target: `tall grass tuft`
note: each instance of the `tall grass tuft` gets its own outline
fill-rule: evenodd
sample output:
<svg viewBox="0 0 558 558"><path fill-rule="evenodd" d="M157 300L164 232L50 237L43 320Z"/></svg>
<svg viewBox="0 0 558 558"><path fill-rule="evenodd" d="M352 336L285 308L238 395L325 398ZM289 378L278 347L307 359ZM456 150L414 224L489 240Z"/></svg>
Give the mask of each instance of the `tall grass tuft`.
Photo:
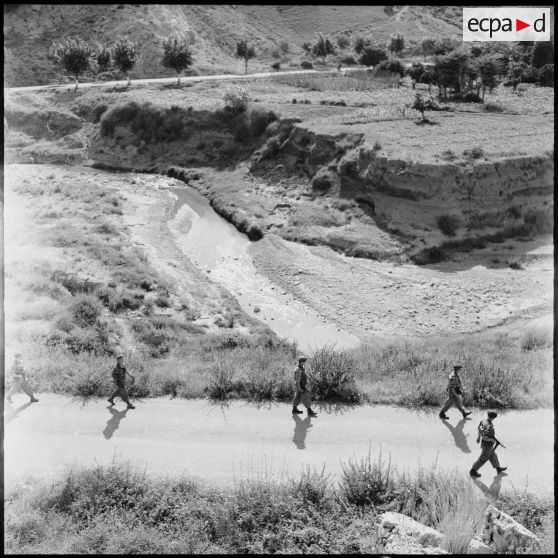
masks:
<svg viewBox="0 0 558 558"><path fill-rule="evenodd" d="M344 351L336 351L333 345L326 345L314 352L309 360L309 364L313 381L312 384L312 391L315 398L326 401L337 400L356 403L361 401L361 395L358 390L355 382L354 373L356 369L356 361L350 354Z"/></svg>
<svg viewBox="0 0 558 558"><path fill-rule="evenodd" d="M348 503L358 506L375 505L383 504L392 499L395 493L395 479L390 460L387 464L382 460L381 451L377 461L371 459L370 449L368 455L360 459L352 458L346 463L342 463L342 477L340 483L341 493Z"/></svg>

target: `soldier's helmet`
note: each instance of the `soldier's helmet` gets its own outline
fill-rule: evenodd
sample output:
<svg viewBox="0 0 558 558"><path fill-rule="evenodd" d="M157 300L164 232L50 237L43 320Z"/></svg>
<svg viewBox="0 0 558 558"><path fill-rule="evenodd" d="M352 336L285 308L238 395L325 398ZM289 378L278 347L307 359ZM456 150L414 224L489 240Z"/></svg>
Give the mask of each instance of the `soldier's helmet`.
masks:
<svg viewBox="0 0 558 558"><path fill-rule="evenodd" d="M299 362L307 361L307 357L304 355L299 355L297 361L298 359L298 363Z"/></svg>
<svg viewBox="0 0 558 558"><path fill-rule="evenodd" d="M496 418L498 416L497 412L493 411L487 411L489 412L487 414L489 418Z"/></svg>
<svg viewBox="0 0 558 558"><path fill-rule="evenodd" d="M453 370L456 371L460 370L462 369L462 365L454 365Z"/></svg>
<svg viewBox="0 0 558 558"><path fill-rule="evenodd" d="M14 358L17 359L21 358L22 356L22 354L18 352L19 353L15 353Z"/></svg>
<svg viewBox="0 0 558 558"><path fill-rule="evenodd" d="M117 359L121 359L123 358L123 354L122 353L118 353L116 357Z"/></svg>

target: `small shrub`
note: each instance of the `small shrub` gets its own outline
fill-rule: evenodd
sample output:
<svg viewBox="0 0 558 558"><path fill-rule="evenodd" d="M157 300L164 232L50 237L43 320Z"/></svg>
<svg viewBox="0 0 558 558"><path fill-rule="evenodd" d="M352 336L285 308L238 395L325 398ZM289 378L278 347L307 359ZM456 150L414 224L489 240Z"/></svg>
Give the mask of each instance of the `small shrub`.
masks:
<svg viewBox="0 0 558 558"><path fill-rule="evenodd" d="M508 265L511 269L518 270L522 270L524 269L520 261L515 258L508 261Z"/></svg>
<svg viewBox="0 0 558 558"><path fill-rule="evenodd" d="M162 308L169 308L171 305L170 299L169 299L168 295L163 294L159 294L154 300L154 304L159 307Z"/></svg>
<svg viewBox="0 0 558 558"><path fill-rule="evenodd" d="M382 147L381 143L377 140L376 140L373 146L373 150L375 151L379 151L383 148Z"/></svg>
<svg viewBox="0 0 558 558"><path fill-rule="evenodd" d="M272 64L271 67L273 70L278 71L280 70L280 62L277 61Z"/></svg>
<svg viewBox="0 0 558 558"><path fill-rule="evenodd" d="M458 217L454 215L450 215L444 214L439 217L437 221L438 227L443 234L451 237L455 236L460 225L460 221Z"/></svg>
<svg viewBox="0 0 558 558"><path fill-rule="evenodd" d="M312 62L305 60L303 60L300 65L302 69L313 69L313 65Z"/></svg>
<svg viewBox="0 0 558 558"><path fill-rule="evenodd" d="M458 158L457 157L457 156L452 150L448 149L444 151L441 156L443 160L448 161L452 161Z"/></svg>
<svg viewBox="0 0 558 558"><path fill-rule="evenodd" d="M487 112L492 112L501 113L505 110L503 108L500 104L494 103L486 103L484 106L484 110Z"/></svg>
<svg viewBox="0 0 558 558"><path fill-rule="evenodd" d="M235 113L239 113L246 112L250 98L248 93L246 89L239 87L234 88L230 88L226 90L223 99L225 103L225 107L227 107Z"/></svg>
<svg viewBox="0 0 558 558"><path fill-rule="evenodd" d="M90 326L96 324L102 312L102 307L97 297L90 295L79 295L69 304L69 311L76 323L80 326Z"/></svg>
<svg viewBox="0 0 558 558"><path fill-rule="evenodd" d="M523 330L521 337L521 347L522 351L529 351L553 347L553 332L551 327L537 326L531 326Z"/></svg>
<svg viewBox="0 0 558 558"><path fill-rule="evenodd" d="M385 503L393 498L395 490L395 481L390 461L386 465L382 460L381 453L378 461L372 461L370 451L367 456L359 460L351 457L347 463L342 463L342 475L340 483L341 491L347 502L360 507L370 505L379 505Z"/></svg>
<svg viewBox="0 0 558 558"><path fill-rule="evenodd" d="M422 249L419 253L412 257L413 261L419 265L423 265L437 263L447 260L448 256L446 252L441 248L437 246L434 246L423 250Z"/></svg>
<svg viewBox="0 0 558 558"><path fill-rule="evenodd" d="M358 390L355 382L354 375L356 368L356 361L347 353L343 351L337 351L331 346L325 346L313 353L309 361L313 379L312 386L312 392L317 399L324 400L340 400L346 402L359 402L361 399L361 395Z"/></svg>
<svg viewBox="0 0 558 558"><path fill-rule="evenodd" d="M468 150L463 150L463 155L471 159L477 159L481 158L484 154L482 147L478 146L476 146Z"/></svg>
<svg viewBox="0 0 558 558"><path fill-rule="evenodd" d="M316 469L311 470L308 464L302 471L298 481L291 480L293 493L298 497L302 498L303 501L310 503L317 507L323 505L327 498L331 481L330 475L325 474L325 465L319 473Z"/></svg>

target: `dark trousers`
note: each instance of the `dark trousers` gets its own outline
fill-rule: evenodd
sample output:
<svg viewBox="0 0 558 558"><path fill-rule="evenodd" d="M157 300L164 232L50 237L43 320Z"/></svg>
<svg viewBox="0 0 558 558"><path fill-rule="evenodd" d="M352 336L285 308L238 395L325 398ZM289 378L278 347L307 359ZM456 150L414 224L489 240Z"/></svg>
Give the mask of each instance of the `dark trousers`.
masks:
<svg viewBox="0 0 558 558"><path fill-rule="evenodd" d="M498 458L495 452L492 448L494 444L491 442L481 442L481 454L473 466L472 469L476 471L481 467L489 460L494 468L499 468L500 466Z"/></svg>
<svg viewBox="0 0 558 558"><path fill-rule="evenodd" d="M131 403L129 399L124 385L117 385L116 388L110 396L109 399L113 401L114 397L118 396L125 402L129 405L131 405Z"/></svg>
<svg viewBox="0 0 558 558"><path fill-rule="evenodd" d="M295 407L301 402L307 409L310 408L311 400L309 392L306 390L300 390L297 388L295 388L295 395L293 401L293 407Z"/></svg>

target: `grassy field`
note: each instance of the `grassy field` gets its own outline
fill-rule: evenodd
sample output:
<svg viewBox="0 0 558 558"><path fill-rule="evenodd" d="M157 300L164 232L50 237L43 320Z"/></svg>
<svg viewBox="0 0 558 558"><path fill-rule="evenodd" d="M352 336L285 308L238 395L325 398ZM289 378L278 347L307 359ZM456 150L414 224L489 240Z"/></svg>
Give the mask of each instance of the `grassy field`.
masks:
<svg viewBox="0 0 558 558"><path fill-rule="evenodd" d="M152 479L126 463L115 463L109 466L69 471L53 485L39 483L16 488L5 495L5 553L114 553L118 554L213 553L374 553L377 533L374 523L383 511L401 512L439 531L446 537L442 547L452 553L464 553L469 541L479 528L484 510L489 503L510 514L539 537L540 544L526 552L552 554L554 550L554 504L552 498L539 498L526 493L480 494L468 480L455 473L423 468L412 476L400 472L381 456L374 458L369 455L343 463L343 474L338 484L332 483L326 471L303 469L299 477L275 479L265 475L250 475L237 481L233 489L219 489L197 484L187 478Z"/></svg>

